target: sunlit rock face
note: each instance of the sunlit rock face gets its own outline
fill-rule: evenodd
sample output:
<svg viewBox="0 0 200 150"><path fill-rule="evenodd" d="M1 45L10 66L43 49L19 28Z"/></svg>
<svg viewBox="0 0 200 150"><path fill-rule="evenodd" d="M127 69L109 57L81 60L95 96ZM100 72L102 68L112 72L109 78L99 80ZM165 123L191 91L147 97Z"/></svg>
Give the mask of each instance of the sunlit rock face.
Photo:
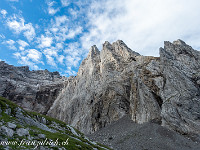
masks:
<svg viewBox="0 0 200 150"><path fill-rule="evenodd" d="M77 128L85 133L91 133L96 131L121 118L127 114L131 115L132 120L140 124L145 122L152 121L156 122L166 127L184 134L193 134L200 135L200 52L193 49L184 42L180 40L174 41L173 43L167 42L164 43L164 48L160 48L160 57L142 56L128 48L123 41L119 40L112 44L105 42L101 51L98 50L96 46L92 46L88 55L81 63L77 76L73 77L64 78L57 75L53 75L54 78L49 77L48 74L44 76L45 79L40 79L42 76L34 77L35 73L27 71L26 75L30 80L25 79L17 81L17 85L24 88L12 90L8 88L10 83L14 84L14 81L6 81L1 79L2 86L0 90L1 94L7 96L12 95L16 96L23 89L29 85L30 81L35 83L30 85L34 90L30 92L35 104L29 104L31 100L27 100L28 94L21 95L21 101L13 99L19 103L24 107L42 112L61 120Z"/></svg>
<svg viewBox="0 0 200 150"><path fill-rule="evenodd" d="M65 121L76 127L87 134L95 131L122 117L127 114L131 114L133 120L138 123L142 123L150 121L155 121L162 124L162 125L185 134L199 133L200 125L199 119L200 109L200 97L199 99L200 92L199 88L200 78L199 62L200 58L200 53L194 50L189 46L179 39L173 43L165 42L164 48L160 48L160 57L142 56L128 48L122 41L118 41L111 44L108 42L103 43L103 48L100 52L94 45L91 49L86 59L82 63L79 69L77 76L69 80L66 86L58 97L49 111L48 115L52 116Z"/></svg>
<svg viewBox="0 0 200 150"><path fill-rule="evenodd" d="M130 92L131 86L129 74L126 74L126 70L131 63L136 60L136 58L139 54L131 50L121 41L117 41L111 45L109 42L105 42L103 46L103 50L99 51L96 46L92 46L87 58L83 61L79 69L77 76L71 79L58 97L49 111L48 114L49 115L65 121L76 127L82 131L86 133L90 133L95 131L122 117L126 114L130 113Z"/></svg>

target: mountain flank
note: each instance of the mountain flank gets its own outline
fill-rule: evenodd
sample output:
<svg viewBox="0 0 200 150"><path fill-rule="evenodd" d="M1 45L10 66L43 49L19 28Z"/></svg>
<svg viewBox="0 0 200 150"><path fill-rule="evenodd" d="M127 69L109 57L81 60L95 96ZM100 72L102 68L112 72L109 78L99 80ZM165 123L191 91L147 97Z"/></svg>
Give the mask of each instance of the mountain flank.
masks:
<svg viewBox="0 0 200 150"><path fill-rule="evenodd" d="M139 53L132 51L123 41L119 40L111 44L108 42L103 43L103 48L100 52L96 46L92 46L88 55L81 63L77 76L66 77L62 77L56 72L52 73L46 70L38 71L31 71L26 67L16 67L8 65L4 62L0 62L0 95L13 101L25 109L39 112L65 122L86 134L91 134L129 114L131 118L135 123L141 124L152 121L156 122L162 126L179 133L190 137L198 141L200 137L200 52L194 49L181 40L177 40L172 43L168 41L164 42L164 47L159 49L160 57L146 56L141 56Z"/></svg>

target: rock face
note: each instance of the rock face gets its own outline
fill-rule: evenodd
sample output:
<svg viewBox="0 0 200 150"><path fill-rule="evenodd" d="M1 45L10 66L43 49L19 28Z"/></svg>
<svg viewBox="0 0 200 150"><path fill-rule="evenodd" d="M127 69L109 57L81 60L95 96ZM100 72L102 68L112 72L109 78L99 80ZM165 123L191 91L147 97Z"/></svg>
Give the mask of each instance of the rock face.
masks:
<svg viewBox="0 0 200 150"><path fill-rule="evenodd" d="M145 122L152 121L157 122L161 125L184 134L193 134L200 135L200 52L193 49L181 40L178 40L172 43L168 42L164 42L164 48L160 48L160 57L142 56L128 48L123 41L120 40L111 44L108 42L103 43L103 48L100 52L96 46L92 46L87 58L83 60L76 77L70 77L64 80L56 77L56 82L52 80L48 82L48 86L43 86L43 90L36 90L36 98L33 98L37 103L42 104L37 107L28 108L46 113L50 116L66 122L85 133L92 133L105 126L121 118L127 114L130 114L132 120L140 124ZM4 89L1 90L3 95L12 95L16 96L16 93L12 94L4 85ZM41 111L45 105L45 102L49 102L48 107L45 111ZM58 91L53 97L52 89ZM51 89L49 93L44 88ZM27 75L29 78L34 76ZM22 106L25 105L23 101ZM40 81L40 86L42 81Z"/></svg>
<svg viewBox="0 0 200 150"><path fill-rule="evenodd" d="M6 98L10 99L22 107L29 110L33 110L44 114L47 112L58 95L61 88L63 87L64 83L65 77L61 77L58 72L54 72L52 73L47 70L31 71L29 71L29 68L25 66L26 67L15 67L11 65L9 65L2 61L0 61L0 95Z"/></svg>
<svg viewBox="0 0 200 150"><path fill-rule="evenodd" d="M130 50L122 41L118 41L112 44L105 42L103 46L103 50L100 52L94 45L91 49L89 53L87 58L83 61L79 69L77 76L70 81L68 83L56 100L51 108L47 114L51 116L63 120L76 127L80 130L85 133L93 132L122 117L126 114L130 112L130 92L131 86L129 77L124 70L129 67L130 63L135 61L136 57L140 55L139 54Z"/></svg>
<svg viewBox="0 0 200 150"><path fill-rule="evenodd" d="M200 76L200 52L194 50L184 42L179 40L173 43L165 42L165 47L160 49L160 57L162 73L165 80L164 84L165 83L161 93L161 97L163 100L162 110L161 114L162 120L162 125L185 134L189 134L193 133L200 134L200 86L199 82Z"/></svg>
<svg viewBox="0 0 200 150"><path fill-rule="evenodd" d="M185 134L195 133L199 134L200 124L199 117L200 111L199 92L199 80L200 76L199 71L199 67L200 53L184 43L183 41L178 40L173 43L165 42L165 47L160 49L160 58L145 56L141 56L137 53L130 50L122 41L118 41L112 44L105 42L103 46L103 50L99 51L95 46L92 47L87 58L82 63L79 69L77 76L71 79L58 97L47 114L64 121L78 128L85 133L91 133L122 117L126 114L131 114L133 120L138 123L143 123L152 120L163 124L162 125Z"/></svg>

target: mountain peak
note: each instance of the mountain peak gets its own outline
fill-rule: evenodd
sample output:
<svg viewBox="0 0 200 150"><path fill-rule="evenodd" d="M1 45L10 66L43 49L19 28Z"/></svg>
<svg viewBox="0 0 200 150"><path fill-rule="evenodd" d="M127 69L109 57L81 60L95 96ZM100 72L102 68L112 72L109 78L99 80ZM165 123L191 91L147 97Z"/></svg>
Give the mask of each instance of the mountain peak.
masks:
<svg viewBox="0 0 200 150"><path fill-rule="evenodd" d="M97 45L92 45L94 46L91 46L88 56L93 57L100 54L100 52L96 46Z"/></svg>
<svg viewBox="0 0 200 150"><path fill-rule="evenodd" d="M103 50L107 50L105 49L109 50L112 50L113 49L111 44L107 41L105 41L103 45Z"/></svg>
<svg viewBox="0 0 200 150"><path fill-rule="evenodd" d="M187 45L183 40L179 39L173 42L174 45L181 45L186 46Z"/></svg>
<svg viewBox="0 0 200 150"><path fill-rule="evenodd" d="M118 40L112 44L117 43L119 45L127 45L121 40Z"/></svg>

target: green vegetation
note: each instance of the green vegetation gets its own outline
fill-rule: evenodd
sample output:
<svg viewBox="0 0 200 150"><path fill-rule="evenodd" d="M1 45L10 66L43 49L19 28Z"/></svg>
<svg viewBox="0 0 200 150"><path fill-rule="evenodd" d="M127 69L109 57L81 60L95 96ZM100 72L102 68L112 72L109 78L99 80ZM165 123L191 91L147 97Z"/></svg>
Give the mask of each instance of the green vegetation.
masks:
<svg viewBox="0 0 200 150"><path fill-rule="evenodd" d="M6 99L2 97L0 97L0 105L2 110L5 110L7 107L8 105L9 107L10 108L12 113L14 114L15 112L15 108L19 107L19 106L9 100Z"/></svg>
<svg viewBox="0 0 200 150"><path fill-rule="evenodd" d="M0 138L3 139L7 140L7 146L11 149L19 150L24 149L34 149L38 143L39 146L35 149L39 149L40 144L46 140L47 143L42 145L43 147L52 149L57 150L60 148L70 149L77 150L92 150L95 148L99 150L111 149L107 147L98 143L94 144L96 143L91 142L85 138L84 134L74 128L73 127L74 131L65 123L59 120L34 112L28 112L24 110L17 105L10 101L4 98L0 97L0 107L1 111L0 118L0 129L1 127L2 126L7 127L8 122L12 123L16 125L15 129L11 129L14 133L12 137L8 137L5 133L0 133ZM24 128L22 129L28 130L29 134L27 135L20 136L17 132L18 128ZM22 116L18 118L16 114L18 110ZM56 145L53 145L48 143L52 141L53 142L59 142L54 144ZM0 143L0 149L3 149L6 145L1 145ZM43 138L39 138L41 137L38 135L43 135ZM16 142L17 140L18 144L12 144ZM20 145L20 142L24 142L24 143ZM40 120L45 120L45 124L43 121ZM30 122L34 122L35 124L30 123ZM12 142L13 143L8 143L8 142ZM76 134L73 133L76 132ZM32 142L32 144L29 143ZM37 124L39 125L34 125Z"/></svg>

